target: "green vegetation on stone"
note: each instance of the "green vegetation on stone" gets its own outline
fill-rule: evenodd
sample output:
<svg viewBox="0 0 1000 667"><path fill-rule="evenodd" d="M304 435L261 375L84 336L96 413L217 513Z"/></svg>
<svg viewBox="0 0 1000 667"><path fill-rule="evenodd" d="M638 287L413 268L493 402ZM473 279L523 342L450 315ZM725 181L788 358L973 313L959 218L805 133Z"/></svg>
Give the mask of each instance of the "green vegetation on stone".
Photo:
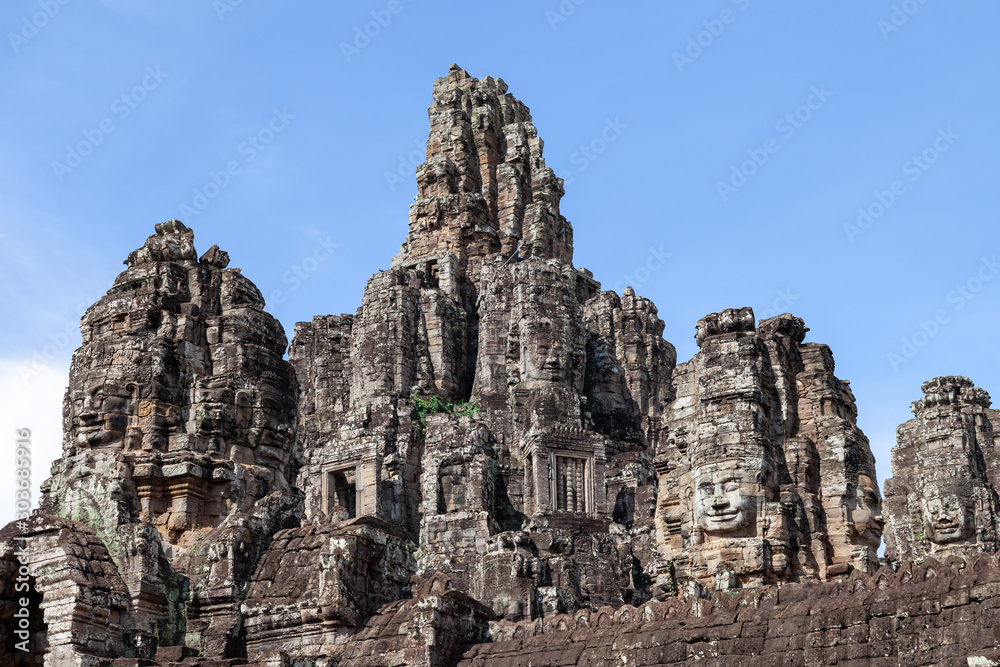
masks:
<svg viewBox="0 0 1000 667"><path fill-rule="evenodd" d="M447 413L456 416L465 416L475 414L480 409L476 403L467 401L455 403L444 402L439 396L433 396L426 398L419 396L414 389L411 395L415 413L419 423L421 434L426 428L426 414Z"/></svg>

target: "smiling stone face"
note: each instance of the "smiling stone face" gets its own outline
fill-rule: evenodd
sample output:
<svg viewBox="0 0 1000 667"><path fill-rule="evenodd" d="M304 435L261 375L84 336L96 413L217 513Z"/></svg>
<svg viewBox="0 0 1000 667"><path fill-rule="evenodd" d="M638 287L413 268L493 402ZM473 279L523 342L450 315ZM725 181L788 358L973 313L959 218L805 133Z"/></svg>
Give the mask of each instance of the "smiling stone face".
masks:
<svg viewBox="0 0 1000 667"><path fill-rule="evenodd" d="M113 378L107 369L99 369L93 372L85 373L74 383L71 377L71 390L68 395L68 419L75 436L74 440L77 445L83 447L99 447L122 442L125 437L125 433L135 409L135 399L136 387L134 383L122 383Z"/></svg>
<svg viewBox="0 0 1000 667"><path fill-rule="evenodd" d="M565 370L568 364L564 339L565 333L560 323L546 318L526 322L524 331L521 338L524 342L522 353L522 376L526 381L546 384L561 383L566 375Z"/></svg>
<svg viewBox="0 0 1000 667"><path fill-rule="evenodd" d="M923 497L921 505L925 537L936 544L948 544L965 540L973 535L974 513L970 497L959 488L943 488L929 495Z"/></svg>
<svg viewBox="0 0 1000 667"><path fill-rule="evenodd" d="M746 472L738 469L719 469L701 472L694 480L694 506L695 518L701 529L710 534L732 532L740 529L752 523L755 513L755 500L758 493L757 485Z"/></svg>
<svg viewBox="0 0 1000 667"><path fill-rule="evenodd" d="M103 417L101 410L103 399L104 387L103 378L96 381L87 380L82 389L71 392L74 421L77 425L77 440L79 444L85 445L96 446L113 440L113 435L109 434L103 427Z"/></svg>
<svg viewBox="0 0 1000 667"><path fill-rule="evenodd" d="M850 524L855 534L865 539L873 549L878 549L884 527L884 520L882 514L882 500L876 481L865 475L859 475L857 484L849 488L847 502Z"/></svg>

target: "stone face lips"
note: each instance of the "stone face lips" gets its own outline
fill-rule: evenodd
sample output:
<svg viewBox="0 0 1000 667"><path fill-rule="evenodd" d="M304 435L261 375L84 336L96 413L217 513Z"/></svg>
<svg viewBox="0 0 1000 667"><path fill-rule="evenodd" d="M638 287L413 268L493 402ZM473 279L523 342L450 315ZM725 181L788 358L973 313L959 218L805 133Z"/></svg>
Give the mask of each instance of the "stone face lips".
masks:
<svg viewBox="0 0 1000 667"><path fill-rule="evenodd" d="M971 556L981 551L995 552L998 546L997 523L1000 516L1000 505L993 482L1000 473L996 454L998 411L990 409L990 396L965 377L949 376L931 379L921 386L925 396L910 406L915 417L897 429L897 444L892 453L893 478L886 481L886 503L889 519L886 541L886 557L888 561L919 560L932 556L940 560L949 555Z"/></svg>
<svg viewBox="0 0 1000 667"><path fill-rule="evenodd" d="M802 320L787 314L761 322L756 329L751 309L731 309L702 318L695 330L700 350L690 362L678 365L673 375L676 398L666 410L667 435L661 441L656 460L659 477L657 520L660 553L673 567L679 582L692 581L709 588L724 588L826 577L856 569L874 571L882 526L880 500L869 443L856 424L856 408L848 384L834 377L832 356L826 346L802 342L806 331Z"/></svg>

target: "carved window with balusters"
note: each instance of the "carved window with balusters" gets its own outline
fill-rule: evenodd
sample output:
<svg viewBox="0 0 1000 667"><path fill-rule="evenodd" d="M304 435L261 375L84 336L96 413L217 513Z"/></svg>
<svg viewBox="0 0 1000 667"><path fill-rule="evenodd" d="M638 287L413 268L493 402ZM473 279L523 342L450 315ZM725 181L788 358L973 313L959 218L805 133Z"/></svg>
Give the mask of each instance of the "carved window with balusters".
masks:
<svg viewBox="0 0 1000 667"><path fill-rule="evenodd" d="M586 513L591 511L592 504L590 484L592 476L590 459L576 456L554 455L554 488L555 508L560 511Z"/></svg>

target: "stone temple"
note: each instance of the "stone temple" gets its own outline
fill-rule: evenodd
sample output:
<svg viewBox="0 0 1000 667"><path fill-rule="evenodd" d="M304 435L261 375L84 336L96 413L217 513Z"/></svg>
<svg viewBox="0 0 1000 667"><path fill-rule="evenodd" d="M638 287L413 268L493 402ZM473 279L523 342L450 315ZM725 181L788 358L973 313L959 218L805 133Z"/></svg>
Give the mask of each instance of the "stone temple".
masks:
<svg viewBox="0 0 1000 667"><path fill-rule="evenodd" d="M894 477L886 481L886 506L891 510L886 539L886 558L891 561L920 560L932 557L942 561L948 556L970 557L982 551L995 553L1000 543L997 532L1000 519L1000 502L992 480L1000 481L1000 453L996 449L1000 444L1000 411L990 409L990 396L965 377L937 377L922 384L924 397L912 404L914 419L900 426L897 432L898 443L892 454Z"/></svg>
<svg viewBox="0 0 1000 667"><path fill-rule="evenodd" d="M426 161L416 171L418 190L403 245L389 268L371 277L355 314L321 315L296 326L291 344L257 289L216 245L198 256L192 231L179 221L164 222L125 262L127 268L80 322L84 342L74 355L65 399L63 457L54 463L37 513L0 531L0 628L7 643L0 664L103 667L186 664L297 667L540 665L667 665L705 659L707 665L1000 665L1000 593L994 451L1000 420L986 393L959 376L931 379L900 432L884 503L850 383L837 377L831 348L808 340L805 322L789 313L757 322L750 308L730 308L703 317L693 328L699 352L679 365L656 306L631 290L605 292L590 271L573 265L573 228L559 210L564 184L547 166L529 111L498 78L475 79L455 65L433 87Z"/></svg>

